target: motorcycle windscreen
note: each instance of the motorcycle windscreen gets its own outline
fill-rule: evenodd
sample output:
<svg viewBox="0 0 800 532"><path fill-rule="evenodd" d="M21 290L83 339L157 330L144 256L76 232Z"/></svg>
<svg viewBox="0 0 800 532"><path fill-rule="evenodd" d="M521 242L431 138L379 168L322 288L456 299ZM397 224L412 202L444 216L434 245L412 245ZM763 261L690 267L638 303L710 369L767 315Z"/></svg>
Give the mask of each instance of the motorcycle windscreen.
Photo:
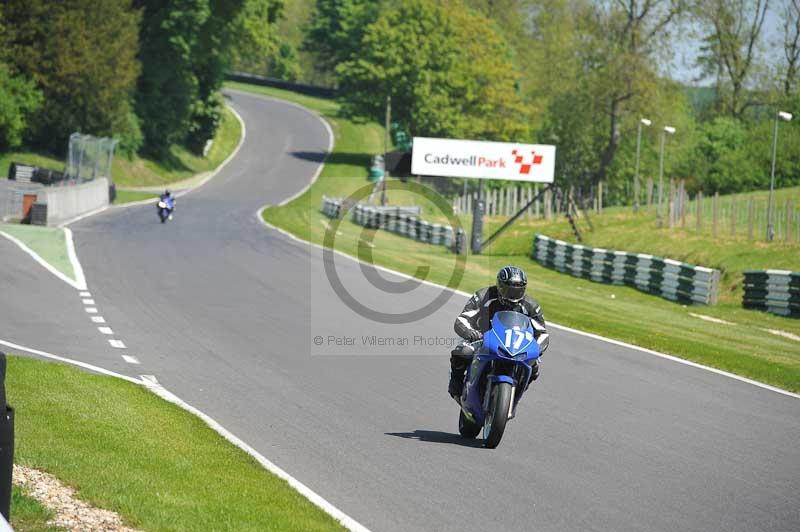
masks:
<svg viewBox="0 0 800 532"><path fill-rule="evenodd" d="M535 343L535 337L531 322L529 317L521 313L510 311L502 311L496 313L492 319L492 329L499 345L503 347L506 352L513 356L528 351L532 344Z"/></svg>

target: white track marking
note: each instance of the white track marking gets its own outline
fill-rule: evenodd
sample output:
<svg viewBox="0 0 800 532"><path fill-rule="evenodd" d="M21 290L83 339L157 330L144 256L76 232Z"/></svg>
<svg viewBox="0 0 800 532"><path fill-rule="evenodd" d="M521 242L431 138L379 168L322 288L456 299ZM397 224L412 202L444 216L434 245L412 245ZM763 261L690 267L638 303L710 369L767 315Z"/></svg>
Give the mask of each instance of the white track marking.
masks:
<svg viewBox="0 0 800 532"><path fill-rule="evenodd" d="M91 307L86 307L85 310L88 313L93 314L98 312L97 308Z"/></svg>
<svg viewBox="0 0 800 532"><path fill-rule="evenodd" d="M92 316L91 319L92 322L97 323L106 323L104 317L100 316Z"/></svg>
<svg viewBox="0 0 800 532"><path fill-rule="evenodd" d="M91 297L91 293L89 292L80 292L79 295L81 297Z"/></svg>
<svg viewBox="0 0 800 532"><path fill-rule="evenodd" d="M72 231L68 228L64 227L65 238L68 256L72 265L78 290L86 290L87 286L86 279L81 265L77 257L74 244Z"/></svg>
<svg viewBox="0 0 800 532"><path fill-rule="evenodd" d="M336 520L348 530L356 532L369 532L368 529L343 512L305 485L262 455L257 451L225 428L208 415L190 405L158 384L149 382L151 377L155 381L155 377L142 375L145 386L149 388L160 397L190 412L199 417L213 429L234 445L243 450L255 459L266 469L278 477L284 480L293 488L310 501Z"/></svg>
<svg viewBox="0 0 800 532"><path fill-rule="evenodd" d="M56 355L43 351L27 347L0 339L0 344L14 350L26 352L46 358L73 365L101 374L118 378L137 384L144 384L140 380L105 369L97 366L72 359Z"/></svg>
<svg viewBox="0 0 800 532"><path fill-rule="evenodd" d="M98 327L98 331L103 334L108 335L113 335L113 331L110 327L104 326L100 326L102 327Z"/></svg>
<svg viewBox="0 0 800 532"><path fill-rule="evenodd" d="M761 329L772 334L790 339L796 341L800 341L800 336L784 331L776 329Z"/></svg>
<svg viewBox="0 0 800 532"><path fill-rule="evenodd" d="M129 364L138 365L140 364L140 362L136 357L128 355L122 355L123 360Z"/></svg>
<svg viewBox="0 0 800 532"><path fill-rule="evenodd" d="M107 205L86 213L73 218L61 223L58 227L62 227L64 228L72 224L89 217L99 214L108 210L112 207Z"/></svg>
<svg viewBox="0 0 800 532"><path fill-rule="evenodd" d="M557 329L641 352L675 362L714 373L784 395L795 398L800 399L800 395L789 391L753 380L721 370L631 344L575 329L552 322L548 322L548 326ZM410 275L383 267L370 264L337 250L331 250L335 253L345 258L385 272L393 274L406 279L413 279L423 284L452 292L467 297L474 295L460 290L455 290L429 281L417 279ZM325 249L321 245L301 239L294 235L265 221L261 215L266 206L261 208L256 214L256 218L265 226L282 234L297 242L321 249Z"/></svg>
<svg viewBox="0 0 800 532"><path fill-rule="evenodd" d="M47 270L61 280L76 289L81 290L86 289L85 279L81 285L75 280L71 279L67 276L55 268L43 259L34 251L22 242L10 234L0 231L0 236L2 236L14 243L23 251L33 258L38 263Z"/></svg>
<svg viewBox="0 0 800 532"><path fill-rule="evenodd" d="M125 349L126 347L124 343L120 340L116 339L110 339L108 341L111 346L118 349Z"/></svg>
<svg viewBox="0 0 800 532"><path fill-rule="evenodd" d="M191 406L161 386L154 375L141 375L141 381L88 364L39 351L24 348L15 344L3 343L10 347L69 363L104 374L117 377L138 384L143 384L161 397L181 407L204 420L212 428L229 441L250 455L269 471L284 480L298 492L350 530L356 532L369 532L368 529L337 508L266 458L204 413ZM205 184L213 177L237 154L244 142L246 135L245 123L237 112L230 105L229 107L242 126L242 135L238 144L233 153L205 180L194 188L182 192L181 196ZM280 100L275 100L285 104L292 105L317 116L324 124L329 134L329 147L327 156L332 150L334 139L330 126L318 115L301 106ZM317 178L324 165L320 164L311 182L294 196L285 200L283 204L287 203L307 190ZM61 224L65 226L93 215L109 210L107 206ZM65 282L79 289L86 289L77 286L64 277ZM153 200L146 200L137 204L150 204ZM42 261L43 265L49 269L53 268ZM135 205L131 203L120 207L129 207ZM265 99L271 99L260 96L255 96Z"/></svg>
<svg viewBox="0 0 800 532"><path fill-rule="evenodd" d="M702 320L720 324L735 325L735 323L705 315L689 312L688 314L691 316Z"/></svg>
<svg viewBox="0 0 800 532"><path fill-rule="evenodd" d="M94 299L82 299L82 303L85 305L95 305L95 303Z"/></svg>

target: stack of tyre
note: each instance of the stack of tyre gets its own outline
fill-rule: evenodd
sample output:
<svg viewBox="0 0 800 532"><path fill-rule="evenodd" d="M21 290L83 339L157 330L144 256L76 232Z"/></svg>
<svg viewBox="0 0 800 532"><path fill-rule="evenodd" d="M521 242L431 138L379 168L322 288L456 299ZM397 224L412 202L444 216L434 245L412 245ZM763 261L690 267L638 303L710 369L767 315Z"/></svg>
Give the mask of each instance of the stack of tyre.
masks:
<svg viewBox="0 0 800 532"><path fill-rule="evenodd" d="M800 272L769 269L765 270L753 270L745 272L743 307L760 310L784 316L795 317L800 317Z"/></svg>

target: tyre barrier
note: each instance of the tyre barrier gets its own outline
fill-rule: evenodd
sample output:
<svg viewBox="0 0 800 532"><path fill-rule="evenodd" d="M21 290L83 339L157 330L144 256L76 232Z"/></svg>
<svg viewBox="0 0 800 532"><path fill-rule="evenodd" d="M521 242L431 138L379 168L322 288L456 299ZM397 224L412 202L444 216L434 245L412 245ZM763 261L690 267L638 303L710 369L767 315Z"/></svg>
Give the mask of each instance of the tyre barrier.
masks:
<svg viewBox="0 0 800 532"><path fill-rule="evenodd" d="M760 310L783 316L800 318L800 272L766 269L768 270L753 270L744 272L744 288L743 307L753 309Z"/></svg>
<svg viewBox="0 0 800 532"><path fill-rule="evenodd" d="M720 273L717 269L706 268L652 255L587 247L582 245L576 245L537 234L534 238L532 253L532 258L544 266L579 277L602 283L630 286L644 292L686 304L716 304L718 298Z"/></svg>
<svg viewBox="0 0 800 532"><path fill-rule="evenodd" d="M357 204L350 211L352 220L355 224L369 228L385 230L420 242L452 248L456 240L455 232L450 225L426 222L418 217L421 211L419 207L385 207L369 206ZM342 214L342 201L334 198L323 197L321 212L331 218L340 218Z"/></svg>

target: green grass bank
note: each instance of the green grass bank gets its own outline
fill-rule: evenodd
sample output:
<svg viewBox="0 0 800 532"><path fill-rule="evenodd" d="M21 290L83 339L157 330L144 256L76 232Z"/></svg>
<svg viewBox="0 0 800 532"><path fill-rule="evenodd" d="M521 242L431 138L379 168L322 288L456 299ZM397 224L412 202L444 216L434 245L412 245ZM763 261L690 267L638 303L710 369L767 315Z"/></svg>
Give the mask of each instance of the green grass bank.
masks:
<svg viewBox="0 0 800 532"><path fill-rule="evenodd" d="M129 159L119 153L115 155L112 168L113 179L118 188L135 187L162 186L188 179L198 174L211 171L227 158L237 145L241 136L241 125L230 109L226 107L223 113L221 123L209 152L206 157L196 155L180 145L172 145L167 156L162 161L139 156ZM22 150L0 153L0 178L7 178L10 162L18 162L55 170L63 171L65 166L64 160L45 153L39 153ZM123 201L128 198L122 195Z"/></svg>
<svg viewBox="0 0 800 532"><path fill-rule="evenodd" d="M76 496L92 505L120 513L127 525L145 530L274 530L340 530L337 523L278 478L266 471L251 457L225 440L197 417L161 399L141 386L110 377L93 375L68 366L10 355L6 383L9 404L16 408L16 462L48 472L76 490ZM11 513L36 524L47 520L46 513L25 499L17 499ZM47 530L31 526L30 530Z"/></svg>

